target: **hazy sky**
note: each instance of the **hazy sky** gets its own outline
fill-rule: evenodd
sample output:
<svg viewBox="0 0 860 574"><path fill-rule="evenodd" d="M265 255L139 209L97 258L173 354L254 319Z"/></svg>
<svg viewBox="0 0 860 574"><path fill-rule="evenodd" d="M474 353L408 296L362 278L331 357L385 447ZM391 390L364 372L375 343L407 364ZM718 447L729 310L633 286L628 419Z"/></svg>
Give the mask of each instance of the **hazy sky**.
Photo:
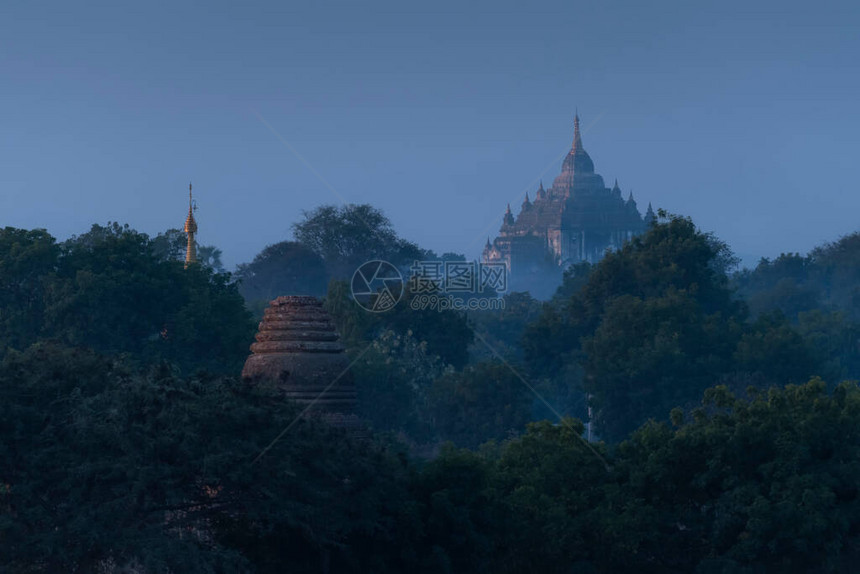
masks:
<svg viewBox="0 0 860 574"><path fill-rule="evenodd" d="M152 234L184 223L189 179L197 191L201 242L218 244L229 267L252 258L264 245L288 238L301 213L323 203L368 202L385 210L403 236L431 249L477 256L488 234L496 233L507 201L517 207L541 177L551 183L571 142L573 111L578 107L583 122L585 147L608 184L617 177L626 193L631 187L642 211L649 204L692 217L705 230L714 231L748 261L786 251L806 251L820 243L860 229L860 5L856 2L469 2L301 2L231 3L19 2L0 2L0 226L44 227L61 239L87 230L91 223L115 220Z"/></svg>

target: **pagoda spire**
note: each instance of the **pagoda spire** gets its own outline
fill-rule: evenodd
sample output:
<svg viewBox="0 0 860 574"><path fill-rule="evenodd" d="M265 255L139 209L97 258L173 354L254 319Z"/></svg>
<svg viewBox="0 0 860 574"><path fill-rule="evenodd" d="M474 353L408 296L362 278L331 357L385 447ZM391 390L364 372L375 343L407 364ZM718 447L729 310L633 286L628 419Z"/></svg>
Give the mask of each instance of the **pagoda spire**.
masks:
<svg viewBox="0 0 860 574"><path fill-rule="evenodd" d="M515 222L515 220L511 210L510 203L508 203L507 206L503 221L503 225L513 225Z"/></svg>
<svg viewBox="0 0 860 574"><path fill-rule="evenodd" d="M521 211L522 212L526 211L531 209L532 206L530 198L528 192L526 192L525 198L522 204Z"/></svg>
<svg viewBox="0 0 860 574"><path fill-rule="evenodd" d="M584 148L583 147L581 139L580 122L577 110L574 120L574 138L572 146L572 151L576 152Z"/></svg>
<svg viewBox="0 0 860 574"><path fill-rule="evenodd" d="M192 195L192 186L189 182L189 209L184 228L187 235L187 242L185 262L185 268L188 268L189 265L197 262L197 255L196 234L198 229L196 221L193 214L195 208Z"/></svg>
<svg viewBox="0 0 860 574"><path fill-rule="evenodd" d="M653 210L651 202L649 202L645 217L644 218L645 223L649 225L656 220L656 216Z"/></svg>

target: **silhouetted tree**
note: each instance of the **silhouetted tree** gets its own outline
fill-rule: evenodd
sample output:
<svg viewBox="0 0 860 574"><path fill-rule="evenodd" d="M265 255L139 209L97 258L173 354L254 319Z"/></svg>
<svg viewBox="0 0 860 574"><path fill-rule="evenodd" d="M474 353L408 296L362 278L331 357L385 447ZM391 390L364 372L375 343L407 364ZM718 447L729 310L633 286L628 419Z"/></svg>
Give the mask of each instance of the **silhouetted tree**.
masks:
<svg viewBox="0 0 860 574"><path fill-rule="evenodd" d="M105 226L94 225L90 232L70 239L62 244L56 274L46 291L44 334L71 344L86 346L102 352L127 353L142 361L170 360L185 369L207 368L217 372L238 372L247 355L255 326L235 285L227 274L217 274L204 265L192 265L186 270L182 262L163 259L155 253L149 236L116 224Z"/></svg>
<svg viewBox="0 0 860 574"><path fill-rule="evenodd" d="M379 210L367 204L339 206L328 205L319 207L312 211L304 213L304 220L292 226L296 240L318 254L326 264L330 278L350 280L354 273L363 263L374 260L385 260L398 267L407 267L415 260L420 260L430 257L429 252L422 250L415 244L399 237L389 219Z"/></svg>
<svg viewBox="0 0 860 574"><path fill-rule="evenodd" d="M240 282L239 289L247 301L269 301L281 295L306 295L321 296L326 293L328 281L325 265L321 257L299 242L285 241L268 246L255 256L251 263L239 265L235 275Z"/></svg>

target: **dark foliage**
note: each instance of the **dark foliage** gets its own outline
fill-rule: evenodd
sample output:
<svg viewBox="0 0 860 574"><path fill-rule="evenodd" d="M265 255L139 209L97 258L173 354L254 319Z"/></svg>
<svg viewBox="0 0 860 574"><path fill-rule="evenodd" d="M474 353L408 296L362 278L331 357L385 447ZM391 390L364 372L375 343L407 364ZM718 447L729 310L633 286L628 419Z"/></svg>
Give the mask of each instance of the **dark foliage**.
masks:
<svg viewBox="0 0 860 574"><path fill-rule="evenodd" d="M253 334L253 325L242 299L228 274L215 273L206 265L193 265L185 270L183 263L163 255L148 236L117 224L95 225L89 232L59 244L47 233L6 228L0 232L0 259L4 280L0 290L0 321L3 327L4 346L23 349L41 339L52 339L109 353L123 353L142 363L168 360L186 370L204 368L216 372L236 372L244 359Z"/></svg>
<svg viewBox="0 0 860 574"><path fill-rule="evenodd" d="M339 206L330 205L322 206L304 214L304 220L293 225L295 239L321 257L325 263L330 277L334 279L349 280L357 269L366 262L376 260L387 261L398 267L408 267L413 261L429 258L429 252L422 250L415 244L399 237L389 219L379 210L367 204Z"/></svg>
<svg viewBox="0 0 860 574"><path fill-rule="evenodd" d="M256 256L251 263L239 265L235 276L240 281L239 290L248 302L266 302L282 295L304 295L321 296L326 293L328 282L327 272L322 258L309 248L297 242L285 241L268 246Z"/></svg>

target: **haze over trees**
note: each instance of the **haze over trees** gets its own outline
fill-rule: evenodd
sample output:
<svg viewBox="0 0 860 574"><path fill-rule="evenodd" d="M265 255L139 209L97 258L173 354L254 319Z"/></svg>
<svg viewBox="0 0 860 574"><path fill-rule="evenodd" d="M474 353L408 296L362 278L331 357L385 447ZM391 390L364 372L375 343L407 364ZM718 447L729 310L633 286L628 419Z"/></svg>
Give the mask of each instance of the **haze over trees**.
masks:
<svg viewBox="0 0 860 574"><path fill-rule="evenodd" d="M112 223L59 243L44 230L0 229L0 570L15 572L169 571L178 572L497 572L501 573L850 572L860 549L860 389L847 379L860 376L860 339L854 277L860 278L860 243L854 235L803 256L789 254L736 273L727 247L683 217L664 214L642 235L598 263L570 269L552 300L542 303L525 293L505 294L505 312L413 311L402 304L388 313L366 313L349 298L348 275L367 258L390 258L400 266L432 254L399 237L382 212L368 206L317 209L296 226L296 240L271 245L234 275L218 272L214 263L185 267L178 258L181 236L169 231L154 238ZM248 387L237 379L255 328L249 308L284 289L322 293L353 360L361 414L375 436L364 442L306 419L294 424L297 410L270 387ZM590 403L597 441L586 442L583 420ZM376 229L365 242L367 221Z"/></svg>

